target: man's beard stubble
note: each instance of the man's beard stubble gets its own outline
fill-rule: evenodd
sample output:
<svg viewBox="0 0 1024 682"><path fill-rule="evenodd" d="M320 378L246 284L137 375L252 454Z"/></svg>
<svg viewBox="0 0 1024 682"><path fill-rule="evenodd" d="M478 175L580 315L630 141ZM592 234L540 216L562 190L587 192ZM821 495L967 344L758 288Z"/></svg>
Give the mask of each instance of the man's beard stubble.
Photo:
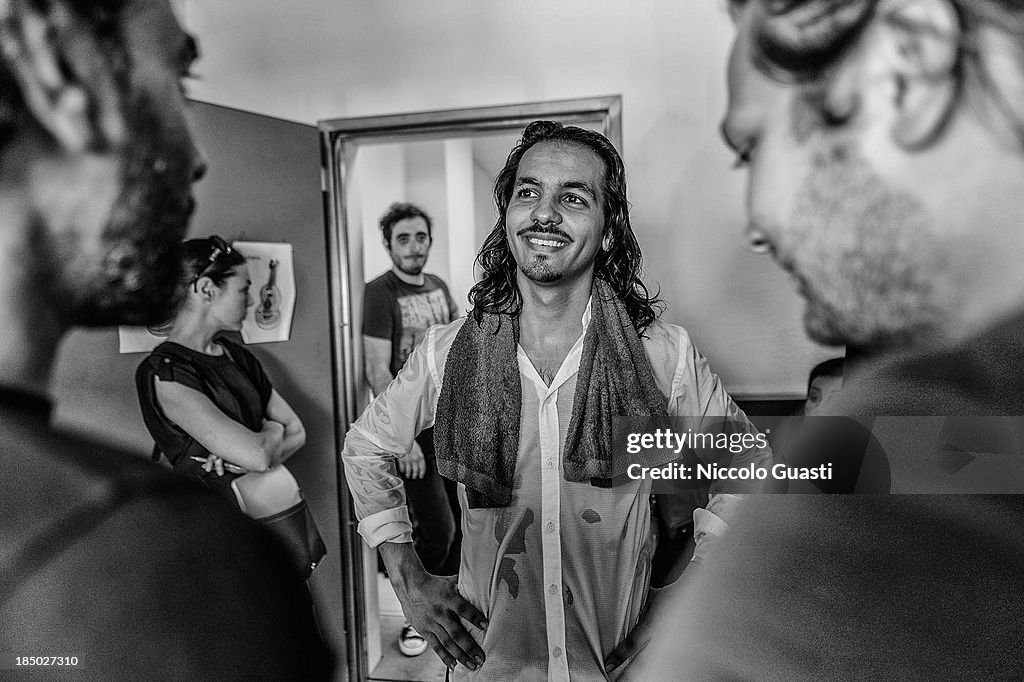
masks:
<svg viewBox="0 0 1024 682"><path fill-rule="evenodd" d="M833 144L815 157L808 180L803 186L791 217L790 245L784 257L801 283L806 304L804 322L807 333L813 340L830 345L846 344L863 348L880 349L917 340L923 335L940 328L951 299L947 259L929 226L929 218L923 205L907 193L888 187L851 145Z"/></svg>
<svg viewBox="0 0 1024 682"><path fill-rule="evenodd" d="M98 256L87 260L84 254L70 254L65 263L56 263L63 286L49 288L59 299L51 302L55 310L61 311L67 323L84 326L106 326L118 324L146 324L164 321L172 315L176 306L176 289L181 270L180 245L187 229L193 203L190 194L192 167L189 155L191 141L186 130L170 130L154 102L144 94L136 94L125 108L128 142L123 152L121 190L111 209L109 218L101 233Z"/></svg>
<svg viewBox="0 0 1024 682"><path fill-rule="evenodd" d="M550 262L550 258L542 254L534 254L532 259L518 265L522 274L532 281L543 284L555 282L563 278L565 273L552 269ZM535 223L516 232L515 238L520 238L527 233L555 235L570 242L572 238L562 230L556 227L544 226ZM510 245L510 250L515 254Z"/></svg>
<svg viewBox="0 0 1024 682"><path fill-rule="evenodd" d="M520 271L530 280L539 283L544 284L558 281L563 278L563 273L553 270L545 257L540 255L536 255L533 260L524 263L519 266Z"/></svg>
<svg viewBox="0 0 1024 682"><path fill-rule="evenodd" d="M406 259L400 257L396 263L396 267L405 274L413 276L417 276L423 271L426 262L426 258L424 258L417 263L414 259L412 265L405 265Z"/></svg>

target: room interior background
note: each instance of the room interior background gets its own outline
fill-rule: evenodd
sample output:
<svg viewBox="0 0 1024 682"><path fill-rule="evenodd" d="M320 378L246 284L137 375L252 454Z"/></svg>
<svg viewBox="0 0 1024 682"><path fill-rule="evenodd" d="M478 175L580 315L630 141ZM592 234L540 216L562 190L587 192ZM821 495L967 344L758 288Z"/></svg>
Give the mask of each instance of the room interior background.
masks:
<svg viewBox="0 0 1024 682"><path fill-rule="evenodd" d="M800 323L801 304L786 276L768 258L749 253L743 239L742 173L730 170L734 160L719 140L718 127L725 103L724 70L732 27L722 0L640 0L631 3L579 0L504 2L471 0L438 0L430 2L308 0L276 3L182 0L185 24L204 41L192 94L199 100L311 124L321 119L362 116L621 94L623 99L623 150L628 173L633 223L645 255L647 280L660 286L670 305L664 319L684 325L731 392L747 397L795 397L804 393L807 369L836 351L818 348L805 339Z"/></svg>

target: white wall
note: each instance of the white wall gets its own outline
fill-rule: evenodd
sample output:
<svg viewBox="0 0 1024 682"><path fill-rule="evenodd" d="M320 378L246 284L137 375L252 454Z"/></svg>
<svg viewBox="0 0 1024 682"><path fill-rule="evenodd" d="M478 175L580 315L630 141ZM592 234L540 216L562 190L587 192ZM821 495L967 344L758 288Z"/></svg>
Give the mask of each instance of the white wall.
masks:
<svg viewBox="0 0 1024 682"><path fill-rule="evenodd" d="M451 269L449 261L449 245L451 238L448 201L448 182L445 145L440 139L433 141L409 143L404 145L406 152L406 174L407 196L402 199L421 207L432 219L432 240L425 271L439 276L449 284L451 280Z"/></svg>
<svg viewBox="0 0 1024 682"><path fill-rule="evenodd" d="M468 306L467 299L468 293L475 281L473 263L481 242L475 238L477 233L476 208L478 194L487 195L486 187L475 187L474 172L473 144L470 138L444 140L448 226L448 261L450 268L449 289L460 311L465 311Z"/></svg>
<svg viewBox="0 0 1024 682"><path fill-rule="evenodd" d="M359 218L355 223L362 225L361 245L350 239L349 246L353 253L362 253L363 272L353 272L353 278L357 281L370 281L392 267L392 262L383 244L378 221L394 201L406 201L406 159L404 145L398 144L366 145L358 150L355 163L351 164L351 182L348 197L350 202L349 221L353 220L353 214Z"/></svg>
<svg viewBox="0 0 1024 682"><path fill-rule="evenodd" d="M202 78L191 88L197 99L299 121L613 94L623 95L624 155L629 174L634 227L646 255L648 281L659 283L670 306L665 319L685 325L731 391L802 394L807 370L816 360L833 353L815 348L803 338L799 320L801 305L782 274L766 259L746 252L742 240L742 175L728 171L732 160L718 140L717 126L724 106L724 62L732 30L720 0L634 0L627 2L588 0L433 0L427 3L398 0L284 0L256 3L246 0L184 0L188 26L201 40L203 57L196 69Z"/></svg>

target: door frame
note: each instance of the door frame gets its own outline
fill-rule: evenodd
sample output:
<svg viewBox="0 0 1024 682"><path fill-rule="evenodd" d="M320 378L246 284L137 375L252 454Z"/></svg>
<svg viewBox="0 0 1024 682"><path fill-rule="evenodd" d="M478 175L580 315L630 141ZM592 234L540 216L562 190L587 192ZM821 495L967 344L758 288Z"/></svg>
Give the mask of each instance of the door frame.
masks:
<svg viewBox="0 0 1024 682"><path fill-rule="evenodd" d="M365 386L359 361L361 339L353 312L353 292L362 290L363 282L352 282L353 256L349 249L346 182L360 145L425 140L521 130L532 121L540 119L555 120L565 124L597 122L605 136L622 152L622 95L597 97L363 117L325 119L318 122L321 157L321 183L326 235L331 331L331 362L335 437L339 449L336 468L340 525L347 678L359 682L369 679L366 603L364 585L363 543L360 538L340 455L346 432L357 417L360 390Z"/></svg>

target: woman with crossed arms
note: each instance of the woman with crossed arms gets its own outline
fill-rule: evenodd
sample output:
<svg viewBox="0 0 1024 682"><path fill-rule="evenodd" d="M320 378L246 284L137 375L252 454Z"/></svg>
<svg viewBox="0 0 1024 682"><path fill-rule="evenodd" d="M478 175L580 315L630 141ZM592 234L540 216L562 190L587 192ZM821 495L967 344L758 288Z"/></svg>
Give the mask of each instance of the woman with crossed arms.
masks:
<svg viewBox="0 0 1024 682"><path fill-rule="evenodd" d="M230 482L246 472L264 472L288 459L305 441L305 430L297 414L273 387L259 362L247 349L221 336L222 332L239 331L252 301L249 290L251 284L245 257L218 236L188 241L183 244L183 273L179 289L180 303L166 339L137 368L136 381L144 420L158 447L167 457L175 469L201 481L211 489L237 503Z"/></svg>

